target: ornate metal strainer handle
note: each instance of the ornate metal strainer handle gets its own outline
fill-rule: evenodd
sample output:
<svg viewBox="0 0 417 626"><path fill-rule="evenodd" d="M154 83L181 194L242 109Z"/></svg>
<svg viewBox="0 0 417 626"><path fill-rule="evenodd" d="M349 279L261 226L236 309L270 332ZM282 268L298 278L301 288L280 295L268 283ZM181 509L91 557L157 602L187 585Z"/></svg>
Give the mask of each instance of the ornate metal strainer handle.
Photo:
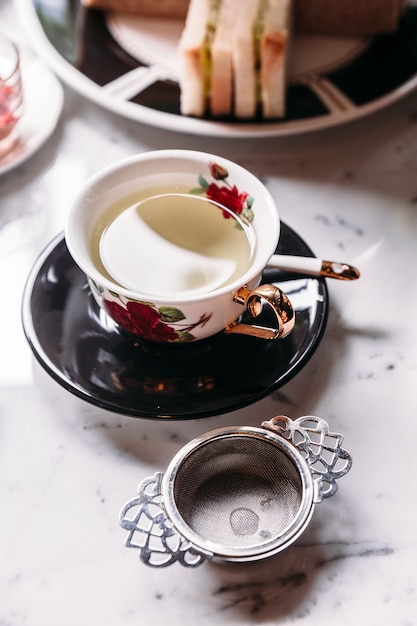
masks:
<svg viewBox="0 0 417 626"><path fill-rule="evenodd" d="M196 567L206 560L210 559L212 555L202 552L174 530L161 505L162 500L161 489L162 473L158 471L155 475L142 481L138 488L138 496L127 502L122 509L120 515L120 525L129 532L125 540L125 546L139 549L139 555L142 562L155 567L165 567L179 561L183 565L189 567Z"/></svg>
<svg viewBox="0 0 417 626"><path fill-rule="evenodd" d="M331 432L327 422L321 418L313 416L304 416L294 420L284 416L278 416L262 423L262 427L277 433L293 443L307 463L314 480L318 482L318 488L315 501L318 502L335 494L338 489L337 480L345 475L350 469L352 465L352 458L348 451L342 448L343 435Z"/></svg>

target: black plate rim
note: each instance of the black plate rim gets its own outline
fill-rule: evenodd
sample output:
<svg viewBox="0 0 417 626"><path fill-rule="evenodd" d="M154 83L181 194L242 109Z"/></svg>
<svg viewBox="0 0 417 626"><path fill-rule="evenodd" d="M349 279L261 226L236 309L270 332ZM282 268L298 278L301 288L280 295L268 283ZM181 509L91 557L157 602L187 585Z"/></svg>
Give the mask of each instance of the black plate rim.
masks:
<svg viewBox="0 0 417 626"><path fill-rule="evenodd" d="M311 335L308 344L300 358L287 370L270 385L263 390L246 397L241 401L236 401L224 406L207 408L189 413L184 412L171 415L162 415L142 409L123 406L119 403L101 399L98 395L94 396L88 393L77 383L68 380L60 369L56 367L45 352L37 335L31 312L31 298L39 275L43 267L49 258L60 245L65 245L65 235L61 232L52 239L38 256L27 278L23 292L21 308L21 317L24 334L35 358L52 379L69 392L90 404L115 413L130 417L143 419L172 421L205 418L241 409L263 399L292 380L312 358L322 340L327 324L329 312L329 294L325 278L318 278L323 299L323 306L317 332ZM281 222L281 226L296 234L288 225ZM311 256L315 256L306 243L302 240L303 245L311 251Z"/></svg>

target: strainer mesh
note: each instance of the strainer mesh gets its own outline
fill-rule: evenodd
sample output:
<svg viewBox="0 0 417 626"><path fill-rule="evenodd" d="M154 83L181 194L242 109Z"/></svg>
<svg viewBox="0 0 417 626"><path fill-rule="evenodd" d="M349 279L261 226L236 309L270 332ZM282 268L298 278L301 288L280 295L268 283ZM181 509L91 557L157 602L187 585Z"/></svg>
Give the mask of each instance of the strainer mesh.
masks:
<svg viewBox="0 0 417 626"><path fill-rule="evenodd" d="M235 548L261 545L266 541L277 539L291 524L300 508L302 500L302 482L297 468L286 452L272 442L262 439L234 434L233 437L225 437L210 441L194 450L182 463L176 475L174 486L174 496L180 514L189 527L203 539Z"/></svg>

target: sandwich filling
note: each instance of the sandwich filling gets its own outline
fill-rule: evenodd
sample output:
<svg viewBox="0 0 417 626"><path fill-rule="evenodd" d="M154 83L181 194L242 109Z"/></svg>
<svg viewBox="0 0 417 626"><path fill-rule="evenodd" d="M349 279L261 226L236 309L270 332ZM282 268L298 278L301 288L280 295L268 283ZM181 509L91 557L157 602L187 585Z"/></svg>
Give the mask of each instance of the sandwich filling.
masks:
<svg viewBox="0 0 417 626"><path fill-rule="evenodd" d="M261 87L261 43L264 32L265 24L265 18L267 10L269 6L269 0L260 0L259 3L257 14L253 28L253 42L254 62L254 66L253 70L255 78L255 98L258 108L260 107L261 103L262 85Z"/></svg>
<svg viewBox="0 0 417 626"><path fill-rule="evenodd" d="M211 89L211 50L219 19L222 4L222 0L209 0L208 18L206 28L206 33L200 56L203 91L206 107L209 108L209 101Z"/></svg>

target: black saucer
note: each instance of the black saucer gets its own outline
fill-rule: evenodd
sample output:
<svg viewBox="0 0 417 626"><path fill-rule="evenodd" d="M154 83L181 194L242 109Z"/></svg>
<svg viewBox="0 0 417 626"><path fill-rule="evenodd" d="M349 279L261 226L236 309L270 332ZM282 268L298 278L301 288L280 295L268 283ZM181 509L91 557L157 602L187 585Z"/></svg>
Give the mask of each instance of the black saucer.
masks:
<svg viewBox="0 0 417 626"><path fill-rule="evenodd" d="M85 276L69 255L64 239L61 234L48 245L33 267L25 288L22 307L23 326L28 341L37 359L49 374L64 387L81 398L105 409L135 417L189 419L206 417L235 410L259 400L286 383L306 364L321 340L326 325L328 310L328 293L324 279L311 277L306 278L269 269L264 272L264 282L275 282L288 295L296 311L296 326L292 333L283 340L268 341L243 335L228 335L221 333L209 339L186 344L165 345L141 341L117 327L98 307L90 294ZM277 253L314 256L307 244L289 227L283 223Z"/></svg>

